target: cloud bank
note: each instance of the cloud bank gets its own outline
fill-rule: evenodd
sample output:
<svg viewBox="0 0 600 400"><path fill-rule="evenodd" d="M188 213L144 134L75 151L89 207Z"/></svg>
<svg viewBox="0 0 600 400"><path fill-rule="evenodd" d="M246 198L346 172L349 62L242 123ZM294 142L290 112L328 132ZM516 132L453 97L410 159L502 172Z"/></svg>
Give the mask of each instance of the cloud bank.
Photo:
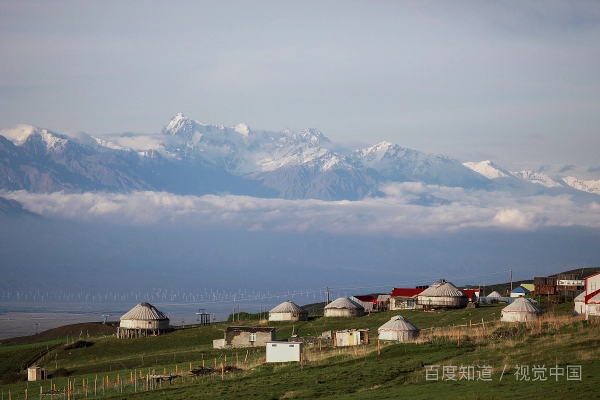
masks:
<svg viewBox="0 0 600 400"><path fill-rule="evenodd" d="M478 191L413 183L388 184L381 189L386 196L358 201L336 201L268 199L229 195L184 196L163 192L136 192L128 194L100 193L68 194L62 193L38 194L23 191L5 192L1 196L19 201L25 209L51 219L139 226L169 225L205 229L219 228L277 232L325 232L334 234L385 235L396 237L479 228L496 228L505 230L532 231L543 227L576 226L600 228L600 204L596 201L581 202L568 195L551 196L543 195L516 198L507 193ZM419 199L444 199L441 205L432 206L414 205Z"/></svg>

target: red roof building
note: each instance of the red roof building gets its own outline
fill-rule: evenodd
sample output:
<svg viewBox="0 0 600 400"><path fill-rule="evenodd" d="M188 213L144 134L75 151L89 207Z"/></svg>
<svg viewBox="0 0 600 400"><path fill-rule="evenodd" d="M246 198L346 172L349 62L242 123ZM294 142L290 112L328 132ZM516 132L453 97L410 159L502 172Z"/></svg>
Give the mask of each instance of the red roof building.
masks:
<svg viewBox="0 0 600 400"><path fill-rule="evenodd" d="M392 292L391 292L390 296L395 297L401 297L412 298L416 296L426 289L423 287L421 288L393 288Z"/></svg>
<svg viewBox="0 0 600 400"><path fill-rule="evenodd" d="M413 309L417 307L416 297L427 288L424 285L423 287L409 288L393 288L393 289L390 295L390 303L389 310Z"/></svg>
<svg viewBox="0 0 600 400"><path fill-rule="evenodd" d="M352 296L359 300L363 302L367 302L376 303L378 299L370 295L355 295L357 296Z"/></svg>
<svg viewBox="0 0 600 400"><path fill-rule="evenodd" d="M470 301L477 301L478 297L479 299L480 289L461 289L462 292L466 294L469 298Z"/></svg>

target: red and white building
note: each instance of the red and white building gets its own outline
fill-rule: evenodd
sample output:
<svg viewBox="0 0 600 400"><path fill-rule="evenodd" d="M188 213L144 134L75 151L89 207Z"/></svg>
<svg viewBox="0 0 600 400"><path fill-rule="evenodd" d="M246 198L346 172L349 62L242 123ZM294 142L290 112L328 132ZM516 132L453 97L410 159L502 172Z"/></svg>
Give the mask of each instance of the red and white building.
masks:
<svg viewBox="0 0 600 400"><path fill-rule="evenodd" d="M590 316L600 316L600 272L599 272L585 278L585 297L584 299L586 320Z"/></svg>

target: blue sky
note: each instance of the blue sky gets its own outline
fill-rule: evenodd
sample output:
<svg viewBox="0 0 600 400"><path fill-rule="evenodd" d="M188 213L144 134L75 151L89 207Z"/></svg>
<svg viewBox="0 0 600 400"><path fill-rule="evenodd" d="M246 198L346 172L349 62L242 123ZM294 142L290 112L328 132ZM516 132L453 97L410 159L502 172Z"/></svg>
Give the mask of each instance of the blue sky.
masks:
<svg viewBox="0 0 600 400"><path fill-rule="evenodd" d="M159 131L175 113L182 112L200 122L232 126L243 121L252 128L276 130L315 127L334 140L374 143L386 140L423 151L441 153L466 161L490 159L508 168L524 163L577 164L598 168L597 151L600 146L600 3L592 1L494 2L377 1L373 2L336 1L320 2L233 1L219 2L197 1L156 2L2 1L0 11L0 129L24 122L61 132L82 131L95 135L127 131L151 133Z"/></svg>

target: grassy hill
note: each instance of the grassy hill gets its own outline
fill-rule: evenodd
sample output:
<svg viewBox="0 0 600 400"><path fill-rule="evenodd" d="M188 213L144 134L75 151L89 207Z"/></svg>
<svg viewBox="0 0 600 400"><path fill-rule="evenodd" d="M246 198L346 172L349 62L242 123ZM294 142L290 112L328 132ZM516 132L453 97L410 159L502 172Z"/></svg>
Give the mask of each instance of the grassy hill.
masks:
<svg viewBox="0 0 600 400"><path fill-rule="evenodd" d="M224 350L212 350L212 340L223 337L224 324L177 330L169 334L139 339L117 339L113 336L89 336L87 347L73 348L65 339L25 344L7 344L0 346L2 394L23 397L27 389L31 397L40 393L40 382L13 382L26 375L18 371L34 360L48 369L52 379L41 382L42 391L47 394L55 384L58 392L72 385L74 398L147 398L176 399L188 398L325 399L447 398L500 399L519 393L519 398L595 398L597 377L600 372L600 322L572 316L573 303L562 303L546 310L541 331L537 323L506 326L498 321L503 304L487 305L478 308L430 312L414 311L387 311L353 319L316 317L306 322L286 323L271 323L250 320L241 324L271 326L276 328L278 340L287 340L293 332L302 337L315 337L325 331L368 327L372 344L343 348L314 345L305 346L305 363L264 364L264 348ZM414 343L395 344L382 342L378 351L377 328L395 315L403 315L422 329L420 340ZM146 390L146 375L169 373L181 375L171 383L162 382ZM567 380L567 375L550 376L551 370L565 374L569 367L580 366L581 380ZM215 369L215 373L192 378L188 372L191 366ZM518 367L528 366L530 380L520 379ZM508 337L493 339L492 332L502 330ZM537 379L544 371L546 380L534 380L533 369L537 366ZM221 365L229 365L228 372L221 377Z"/></svg>

